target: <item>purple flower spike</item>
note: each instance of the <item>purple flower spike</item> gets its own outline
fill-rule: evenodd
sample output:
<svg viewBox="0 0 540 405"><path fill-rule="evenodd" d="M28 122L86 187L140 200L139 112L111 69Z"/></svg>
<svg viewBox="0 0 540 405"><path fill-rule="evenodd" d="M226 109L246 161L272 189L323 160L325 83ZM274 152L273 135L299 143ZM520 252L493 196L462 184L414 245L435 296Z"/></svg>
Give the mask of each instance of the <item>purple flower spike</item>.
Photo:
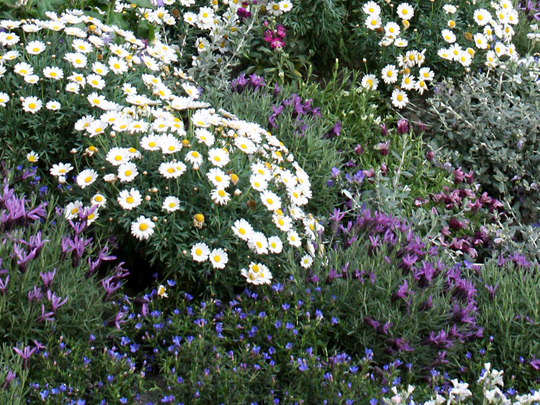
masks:
<svg viewBox="0 0 540 405"><path fill-rule="evenodd" d="M62 302L62 298L57 296L49 290L48 292L47 290L47 298L51 304L53 313L56 313L56 311L59 307L64 305L68 300L67 296Z"/></svg>
<svg viewBox="0 0 540 405"><path fill-rule="evenodd" d="M52 285L52 283L56 274L56 268L54 268L53 272L41 273L40 271L40 276L44 284L45 290L48 290Z"/></svg>
<svg viewBox="0 0 540 405"><path fill-rule="evenodd" d="M36 348L30 348L28 345L21 350L18 348L14 347L13 349L18 355L22 357L23 361L23 368L27 368L28 362L30 358L36 350Z"/></svg>
<svg viewBox="0 0 540 405"><path fill-rule="evenodd" d="M12 380L13 382L14 378L15 380L16 374L10 370L8 370L5 380L0 386L1 389L8 389L9 386Z"/></svg>
<svg viewBox="0 0 540 405"><path fill-rule="evenodd" d="M400 119L397 124L397 133L400 134L405 134L409 132L409 128L408 121L405 119Z"/></svg>

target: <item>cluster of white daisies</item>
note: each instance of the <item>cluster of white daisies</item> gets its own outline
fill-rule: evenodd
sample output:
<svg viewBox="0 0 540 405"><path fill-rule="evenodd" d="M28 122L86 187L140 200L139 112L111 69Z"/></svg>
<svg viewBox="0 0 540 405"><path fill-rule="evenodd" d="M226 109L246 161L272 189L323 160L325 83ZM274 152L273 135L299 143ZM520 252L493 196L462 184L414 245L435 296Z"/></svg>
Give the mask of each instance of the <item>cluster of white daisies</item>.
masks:
<svg viewBox="0 0 540 405"><path fill-rule="evenodd" d="M210 56L219 64L223 61L222 55L231 53L231 39L237 35L242 28L240 18L237 12L239 8L243 7L250 12L265 13L272 16L279 16L293 8L291 0L271 1L264 5L255 3L246 5L240 0L210 0L210 6L203 6L194 11L195 0L163 0L163 6L153 9L137 8L137 12L140 18L154 25L177 25L181 19L191 26L208 32L207 36L198 37L195 44L199 56L193 56L193 67L202 66L201 55ZM121 13L135 7L132 3L118 2L115 5L115 11ZM169 10L180 6L185 10L179 13L176 18ZM219 15L220 3L227 6Z"/></svg>
<svg viewBox="0 0 540 405"><path fill-rule="evenodd" d="M182 182L168 182L167 195L161 195L157 187L151 189L155 196L146 195L140 189L145 173L140 162L146 161L155 162L156 153L160 158L155 169L165 181L179 179L188 171L198 172L200 178L208 182L209 197L216 206L227 205L247 192L261 203L278 232L268 236L244 219L237 220L231 230L256 256L281 253L284 242L299 249L305 239L309 250L302 260L303 267L310 267L314 253L309 240L314 240L323 229L317 220L302 210L312 196L309 177L279 140L257 124L243 121L222 110L218 113L199 99L199 90L180 69L174 69L174 76L185 81L175 83L176 88L164 81L159 73L169 71L168 65L177 58L174 50L158 40L146 47L131 32L108 26L80 12L74 11L59 16L48 12L49 21L0 21L0 26L8 30L1 38L12 49L0 56L2 61L8 61L12 74L25 78L34 74L39 77L27 90L56 83L66 93L73 93L85 99L92 114L85 115L75 122L74 129L90 143L82 154L90 159L101 159L92 166L103 167L103 174L91 167L81 169L74 176L76 185L90 198L86 205L81 201L70 202L63 211L67 219L78 219L82 213L89 224L97 220L101 212L114 203L126 211L143 208L148 201L161 198L162 220L182 207ZM49 66L38 73L32 59L46 51L49 44L39 39L43 29L66 33L65 40L70 47L65 55L57 55L58 66ZM219 246L211 249L203 242L192 244L191 255L195 262L209 261L214 269L223 269L229 260L227 252ZM159 217L140 215L131 223L131 234L142 241L150 238L158 227ZM273 275L264 264L252 262L242 273L251 284L270 283ZM74 169L73 164L60 162L50 167L50 174L66 184ZM44 101L39 96L20 96L22 110L38 115ZM119 76L125 79L115 101L108 100L103 91L111 78ZM230 168L239 159L246 161L240 165L250 172L235 174ZM22 43L19 29L37 34L26 44ZM127 82L138 75L142 80L144 91ZM5 107L11 101L6 93L0 93L0 104ZM28 161L36 162L39 158L36 152L27 154ZM123 43L103 40L114 33ZM85 22L86 30L69 26ZM176 89L181 89L186 95L177 96ZM117 194L112 198L107 190L114 190ZM12 99L10 107L20 108ZM63 107L56 101L56 111ZM107 183L114 183L113 187L103 187ZM3 75L7 71L2 63ZM299 232L297 223L304 229ZM131 146L122 146L124 141Z"/></svg>
<svg viewBox="0 0 540 405"><path fill-rule="evenodd" d="M457 41L457 37L455 33L458 8L451 4L444 5L443 10L447 17L447 28L442 30L441 34L442 38L450 47L438 49L438 56L444 59L457 62L467 69L470 65L478 50L486 50L486 57L485 64L489 69L498 65L500 57L507 55L515 61L518 57L515 47L511 42L514 32L512 25L518 24L518 12L513 8L511 0L501 0L497 3L492 1L493 15L487 9L477 9L474 14L474 19L480 30L474 34L466 33L465 38L474 42L474 47L462 47ZM395 85L391 98L392 105L401 109L409 103L407 92L414 90L421 94L428 89L428 83L434 79L434 72L428 67L422 67L425 60L426 49L420 50L413 50L403 51L397 58L397 63L387 65L381 72L381 78L385 84ZM363 12L367 15L365 26L369 29L384 33L378 45L386 47L391 45L404 50L408 45L408 40L401 36L410 26L410 20L415 14L413 7L407 3L401 3L397 8L397 15L401 20L401 26L393 21L388 21L383 24L380 6L372 0L363 5ZM375 74L366 74L362 80L362 86L369 90L376 90L380 81ZM419 68L417 75L413 75L413 68Z"/></svg>

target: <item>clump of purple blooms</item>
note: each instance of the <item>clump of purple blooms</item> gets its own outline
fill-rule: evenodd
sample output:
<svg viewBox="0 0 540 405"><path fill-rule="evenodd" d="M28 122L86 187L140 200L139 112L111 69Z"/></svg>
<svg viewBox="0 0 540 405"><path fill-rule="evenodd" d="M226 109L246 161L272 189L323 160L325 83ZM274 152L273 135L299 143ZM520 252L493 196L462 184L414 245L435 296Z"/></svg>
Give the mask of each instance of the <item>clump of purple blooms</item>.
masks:
<svg viewBox="0 0 540 405"><path fill-rule="evenodd" d="M298 95L295 93L283 101L278 105L273 105L272 108L273 112L268 119L269 123L272 128L278 128L278 124L276 123L276 119L287 110L284 108L292 106L292 110L290 116L294 121L294 132L303 137L307 128L307 125L304 120L306 118L320 118L321 116L320 107L312 107L313 100L309 99L305 101ZM276 86L276 93L280 91Z"/></svg>
<svg viewBox="0 0 540 405"><path fill-rule="evenodd" d="M255 91L265 87L266 85L263 77L256 74L252 74L247 77L243 74L239 74L238 78L231 80L231 90L237 93L241 93L247 89L250 89Z"/></svg>

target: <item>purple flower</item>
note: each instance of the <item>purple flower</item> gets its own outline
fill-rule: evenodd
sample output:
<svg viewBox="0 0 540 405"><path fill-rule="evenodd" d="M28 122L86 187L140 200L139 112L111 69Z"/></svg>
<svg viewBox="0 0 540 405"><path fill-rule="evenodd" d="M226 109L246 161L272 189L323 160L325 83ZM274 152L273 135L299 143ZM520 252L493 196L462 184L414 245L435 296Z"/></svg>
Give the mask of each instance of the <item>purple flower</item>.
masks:
<svg viewBox="0 0 540 405"><path fill-rule="evenodd" d="M407 120L402 118L402 119L399 120L397 124L397 133L400 134L405 134L409 132L409 127L408 122Z"/></svg>

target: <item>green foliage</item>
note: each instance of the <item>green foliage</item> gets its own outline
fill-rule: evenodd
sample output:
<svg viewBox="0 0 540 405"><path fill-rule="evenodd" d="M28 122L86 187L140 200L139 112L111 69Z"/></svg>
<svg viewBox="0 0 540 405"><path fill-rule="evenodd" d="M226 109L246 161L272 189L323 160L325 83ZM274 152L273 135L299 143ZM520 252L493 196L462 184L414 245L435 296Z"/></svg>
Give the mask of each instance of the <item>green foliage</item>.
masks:
<svg viewBox="0 0 540 405"><path fill-rule="evenodd" d="M28 379L28 369L23 368L23 361L14 351L10 344L3 343L0 347L0 400L3 403L17 405L22 405L26 403L26 399L29 389L27 385Z"/></svg>
<svg viewBox="0 0 540 405"><path fill-rule="evenodd" d="M491 348L490 359L496 368L504 368L507 375L520 379L533 380L537 375L537 371L529 363L539 355L539 333L538 326L540 302L538 292L540 285L540 274L537 267L519 267L510 262L502 266L493 261L481 267L480 276L485 286L478 286L478 315L479 321L484 327L484 335L493 337ZM491 293L488 287L495 288L495 292ZM519 357L525 358L524 363Z"/></svg>
<svg viewBox="0 0 540 405"><path fill-rule="evenodd" d="M456 167L461 166L466 170L473 170L475 177L490 194L501 199L507 199L512 205L513 210L527 223L535 222L538 217L537 181L539 177L538 163L540 159L537 152L539 144L538 129L540 122L537 112L540 105L538 97L538 85L534 78L530 78L528 66L511 63L490 72L467 75L462 83L445 82L439 86L438 91L429 102L431 107L427 110L425 119L431 125L430 140L433 149L437 151L436 158L441 162L449 161Z"/></svg>

